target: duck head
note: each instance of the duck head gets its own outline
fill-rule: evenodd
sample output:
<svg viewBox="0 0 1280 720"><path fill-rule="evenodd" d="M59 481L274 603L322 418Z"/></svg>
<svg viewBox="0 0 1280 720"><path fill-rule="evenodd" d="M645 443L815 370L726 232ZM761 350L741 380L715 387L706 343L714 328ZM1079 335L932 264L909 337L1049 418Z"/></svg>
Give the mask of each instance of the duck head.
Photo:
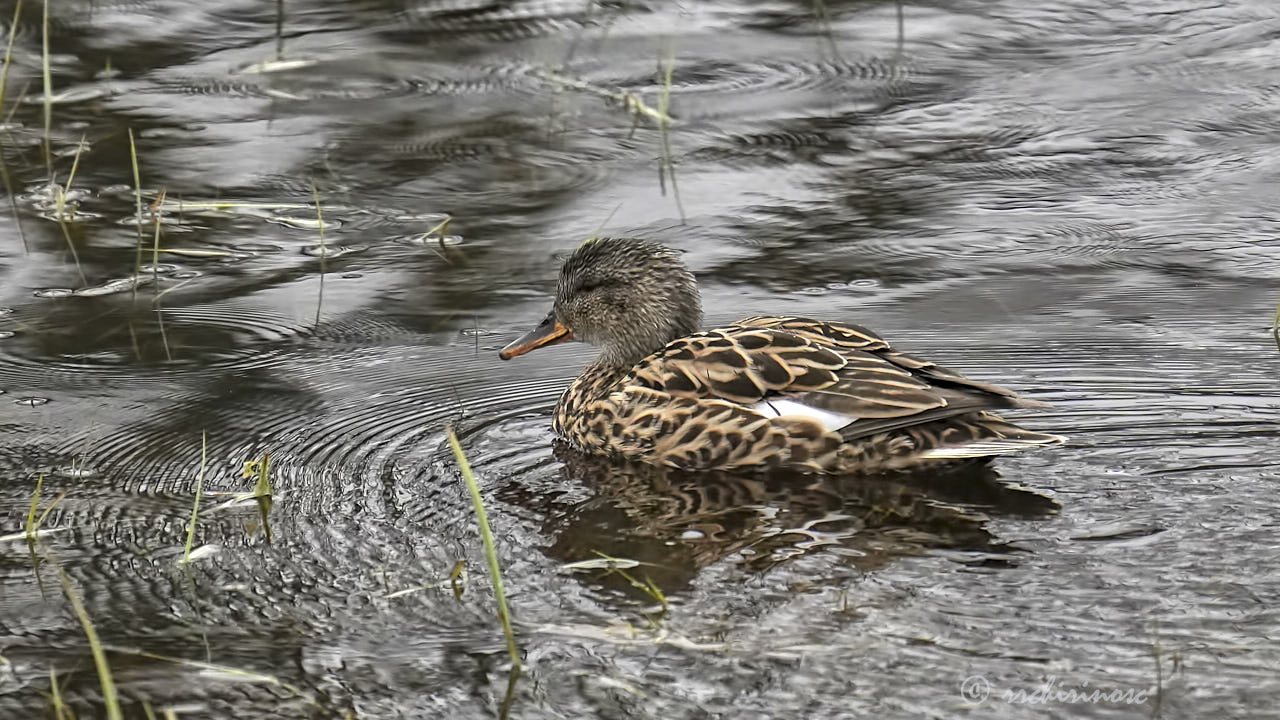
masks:
<svg viewBox="0 0 1280 720"><path fill-rule="evenodd" d="M592 238L578 247L566 261L560 271L555 301L550 312L534 329L505 347L499 354L505 360L541 347L572 340L584 342L600 348L600 362L611 365L631 365L675 339L698 331L701 320L701 306L696 280L674 252L659 244L644 240L624 238Z"/></svg>

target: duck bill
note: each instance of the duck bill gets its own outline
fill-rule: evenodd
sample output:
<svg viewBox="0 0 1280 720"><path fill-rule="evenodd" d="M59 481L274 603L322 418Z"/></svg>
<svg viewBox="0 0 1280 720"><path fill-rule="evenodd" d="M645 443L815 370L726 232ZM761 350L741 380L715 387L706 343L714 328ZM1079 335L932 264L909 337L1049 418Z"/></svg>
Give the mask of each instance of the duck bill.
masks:
<svg viewBox="0 0 1280 720"><path fill-rule="evenodd" d="M506 360L525 354L538 348L572 340L574 339L572 332L565 326L556 321L553 314L549 314L535 328L502 349L499 354L501 359Z"/></svg>

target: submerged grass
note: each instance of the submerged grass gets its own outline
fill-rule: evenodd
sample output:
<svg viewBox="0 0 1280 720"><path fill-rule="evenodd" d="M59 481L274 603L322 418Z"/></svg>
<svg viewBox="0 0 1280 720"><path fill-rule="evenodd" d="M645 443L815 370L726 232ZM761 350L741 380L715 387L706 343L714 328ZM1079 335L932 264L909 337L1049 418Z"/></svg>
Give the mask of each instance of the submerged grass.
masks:
<svg viewBox="0 0 1280 720"><path fill-rule="evenodd" d="M200 502L207 465L207 433L202 432L202 444L201 465L196 484L195 497L187 529L187 534L182 563L186 564L190 562L198 516Z"/></svg>
<svg viewBox="0 0 1280 720"><path fill-rule="evenodd" d="M51 666L49 671L50 679L50 697L52 706L54 720L74 720L74 714L64 701L57 678L56 670Z"/></svg>
<svg viewBox="0 0 1280 720"><path fill-rule="evenodd" d="M481 535L495 596L499 618L507 643L507 649L515 672L521 667L521 660L512 625L504 588L498 556L479 487L473 472L453 429L450 426L447 430L448 441L471 497Z"/></svg>
<svg viewBox="0 0 1280 720"><path fill-rule="evenodd" d="M902 0L895 0L897 19L897 52L900 56L903 51L905 43L905 13Z"/></svg>
<svg viewBox="0 0 1280 720"><path fill-rule="evenodd" d="M210 673L216 673L240 680L278 687L314 703L313 698L299 687L287 683L272 675L229 666L154 653L135 648L108 646L110 650L118 655L149 659L201 670Z"/></svg>
<svg viewBox="0 0 1280 720"><path fill-rule="evenodd" d="M199 511L207 465L207 433L202 431L201 465L196 481L195 497L186 530L186 539L183 555L178 564L179 570L190 570L192 561L199 555L199 551L193 552L194 538L199 516ZM185 582L185 588L190 594L189 601L200 623L200 634L204 648L206 660L211 662L212 652L205 629L205 624L197 597L194 574L190 572L180 572Z"/></svg>
<svg viewBox="0 0 1280 720"><path fill-rule="evenodd" d="M592 551L607 563L606 567L609 573L617 574L625 580L633 587L643 593L660 606L661 610L653 614L645 613L645 618L656 627L660 627L662 618L669 610L668 600L663 592L647 574L643 576L643 581L635 577L626 571L624 567L637 567L643 564L636 561L613 557L599 551Z"/></svg>
<svg viewBox="0 0 1280 720"><path fill-rule="evenodd" d="M239 209L262 210L289 210L310 209L312 205L305 203L270 203L246 201L242 202L234 201L185 201L180 198L173 204L179 212L194 210L234 210Z"/></svg>
<svg viewBox="0 0 1280 720"><path fill-rule="evenodd" d="M282 61L284 57L284 37L283 33L284 19L284 0L277 0L276 5L276 25L275 29L276 49L276 61Z"/></svg>
<svg viewBox="0 0 1280 720"><path fill-rule="evenodd" d="M153 241L152 284L154 295L152 301L152 307L155 312L159 332L167 360L171 362L173 358L166 331L163 318L163 310L160 304L160 299L167 291L160 291L159 264L161 225L161 217L160 213L168 191L162 189L150 208L154 226Z"/></svg>
<svg viewBox="0 0 1280 720"><path fill-rule="evenodd" d="M1280 350L1280 303L1278 303L1275 314L1273 318L1273 324L1271 329L1274 341L1275 341L1278 350Z"/></svg>
<svg viewBox="0 0 1280 720"><path fill-rule="evenodd" d="M40 530L45 520L53 509L57 506L66 495L66 490L61 493L37 516L42 489L45 475L41 474L38 478L36 487L34 491L26 520L24 532L32 565L42 597L46 596L40 567L40 555L37 551L37 540L41 535Z"/></svg>
<svg viewBox="0 0 1280 720"><path fill-rule="evenodd" d="M50 176L50 182L55 196L56 218L75 264L83 286L87 287L88 283L67 223L68 217L68 198L85 144L85 136L82 135L80 142L77 147L72 166L65 187L58 186Z"/></svg>
<svg viewBox="0 0 1280 720"><path fill-rule="evenodd" d="M44 0L43 5L42 30L42 61L44 138L44 153L47 175L52 183L52 150L51 146L52 92L51 67L49 53L49 19L48 15L49 1Z"/></svg>
<svg viewBox="0 0 1280 720"><path fill-rule="evenodd" d="M824 34L830 45L830 48L833 58L839 60L839 52L835 39L829 13L824 0L814 0L814 13L818 20Z"/></svg>
<svg viewBox="0 0 1280 720"><path fill-rule="evenodd" d="M60 566L58 570L63 589L81 625L89 644L95 667L99 678L103 700L108 720L122 720L124 719L111 670L108 664L103 646L88 614L80 598L73 588L69 577Z"/></svg>
<svg viewBox="0 0 1280 720"><path fill-rule="evenodd" d="M45 475L39 474L36 487L33 493L25 526L26 541L29 549L30 559L42 597L46 596L39 564L39 555L36 550L36 532L39 527L39 523L36 519L37 512L44 479Z"/></svg>
<svg viewBox="0 0 1280 720"><path fill-rule="evenodd" d="M670 179L673 195L682 224L686 223L686 218L678 187L672 155L670 139L670 129L671 119L669 114L674 66L674 57L668 56L664 66L660 64L659 69L661 77L661 91L659 99L659 120L658 120L662 158L659 170L660 187L665 195L665 187L663 183L664 168Z"/></svg>
<svg viewBox="0 0 1280 720"><path fill-rule="evenodd" d="M325 279L327 268L327 251L324 218L316 184L313 179L311 187L315 207L320 244L320 270L319 289L314 324L318 327L320 321L324 292Z"/></svg>
<svg viewBox="0 0 1280 720"><path fill-rule="evenodd" d="M132 301L136 303L137 287L140 277L143 242L142 228L143 218L140 174L135 140L132 128L128 128L128 134L130 149L130 155L134 184L137 242L136 246L134 276L134 283L132 291Z"/></svg>
<svg viewBox="0 0 1280 720"><path fill-rule="evenodd" d="M3 68L0 72L0 111L2 111L7 98L8 83L11 66L13 49L22 6L22 0L16 1L5 53L3 61ZM9 199L10 207L19 236L23 245L24 252L30 252L29 244L27 240L18 208L12 182L4 152L4 145L0 140L0 177L2 177L6 193Z"/></svg>
<svg viewBox="0 0 1280 720"><path fill-rule="evenodd" d="M459 560L455 565L450 574L450 585L456 600L461 600L464 594L467 580L466 565L465 561Z"/></svg>
<svg viewBox="0 0 1280 720"><path fill-rule="evenodd" d="M257 480L254 489L248 497L254 499L258 505L261 523L267 543L272 544L272 533L269 518L273 503L273 493L270 481L270 455L265 453L260 461L250 461L245 463L242 476L246 478L256 476Z"/></svg>
<svg viewBox="0 0 1280 720"><path fill-rule="evenodd" d="M3 69L0 73L0 109L7 99L7 88L12 59L12 53L16 37L16 30L18 26L23 2L18 0L15 4L13 17L11 21L10 31L3 63Z"/></svg>
<svg viewBox="0 0 1280 720"><path fill-rule="evenodd" d="M570 77L551 71L542 71L534 75L555 86L574 89L596 95L618 103L626 110L630 111L638 117L646 117L655 121L663 121L670 123L672 119L661 111L647 104L635 93L618 89L612 90L600 87L579 79Z"/></svg>

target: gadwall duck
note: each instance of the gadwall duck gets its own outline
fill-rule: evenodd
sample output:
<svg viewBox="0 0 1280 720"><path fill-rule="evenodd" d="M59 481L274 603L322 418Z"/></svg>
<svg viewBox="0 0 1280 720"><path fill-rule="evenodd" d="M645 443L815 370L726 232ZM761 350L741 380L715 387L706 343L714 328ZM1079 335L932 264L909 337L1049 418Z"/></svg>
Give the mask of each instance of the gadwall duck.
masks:
<svg viewBox="0 0 1280 720"><path fill-rule="evenodd" d="M551 344L575 340L598 346L600 354L563 393L554 411L554 431L579 451L690 470L778 469L814 473L844 474L899 470L935 463L987 457L1062 442L1061 437L1020 428L989 411L1042 405L1001 387L968 378L926 360L895 351L878 335L860 326L792 317L759 316L707 331L700 330L701 306L696 280L674 252L658 244L638 239L598 238L580 245L561 267L553 309L537 327L501 350L500 358L508 359Z"/></svg>

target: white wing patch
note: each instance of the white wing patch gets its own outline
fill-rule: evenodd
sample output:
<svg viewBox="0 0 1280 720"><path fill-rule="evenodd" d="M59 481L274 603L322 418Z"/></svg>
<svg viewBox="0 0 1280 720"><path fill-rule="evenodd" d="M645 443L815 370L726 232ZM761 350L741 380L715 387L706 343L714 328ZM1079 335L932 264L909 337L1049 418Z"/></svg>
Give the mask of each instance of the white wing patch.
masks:
<svg viewBox="0 0 1280 720"><path fill-rule="evenodd" d="M779 398L760 401L751 406L751 409L767 417L798 416L810 418L818 421L828 431L834 431L845 427L859 418L832 412L813 407L794 400Z"/></svg>

